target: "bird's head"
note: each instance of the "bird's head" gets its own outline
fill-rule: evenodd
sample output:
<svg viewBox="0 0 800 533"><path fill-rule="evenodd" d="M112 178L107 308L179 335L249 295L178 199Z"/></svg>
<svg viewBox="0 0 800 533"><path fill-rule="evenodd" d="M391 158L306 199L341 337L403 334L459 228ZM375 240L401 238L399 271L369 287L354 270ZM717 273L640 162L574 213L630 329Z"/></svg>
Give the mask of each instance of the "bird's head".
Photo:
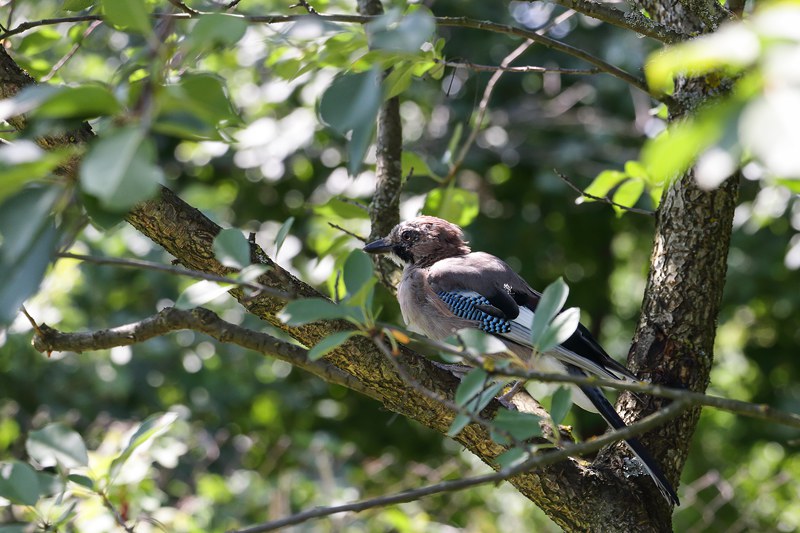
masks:
<svg viewBox="0 0 800 533"><path fill-rule="evenodd" d="M437 261L449 257L470 254L470 248L464 240L463 233L460 227L437 217L427 216L420 216L413 219L400 223L392 229L388 236L370 243L364 247L364 251L371 253L389 253L405 265L411 264L422 267L430 266Z"/></svg>

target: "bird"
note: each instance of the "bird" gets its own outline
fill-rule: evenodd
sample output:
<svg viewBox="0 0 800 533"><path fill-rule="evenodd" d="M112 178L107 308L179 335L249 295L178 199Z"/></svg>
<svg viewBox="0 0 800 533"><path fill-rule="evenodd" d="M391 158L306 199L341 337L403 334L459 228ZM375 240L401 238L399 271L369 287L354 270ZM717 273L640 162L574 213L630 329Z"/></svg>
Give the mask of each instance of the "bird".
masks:
<svg viewBox="0 0 800 533"><path fill-rule="evenodd" d="M366 244L363 249L366 253L387 254L404 268L397 289L397 297L403 319L409 329L437 341L445 339L463 328L477 328L500 339L511 352L522 360L532 361L533 368L539 371L581 376L593 375L623 382L641 382L626 367L612 359L582 323L567 340L546 353L532 357L531 325L541 294L535 290L504 261L489 253L471 250L460 227L438 217L423 215L397 224L387 236ZM587 411L599 413L612 429L620 429L627 426L599 387L581 385L574 387L573 402ZM678 496L656 461L638 439L632 438L625 441L641 462L663 496L671 505L680 505Z"/></svg>

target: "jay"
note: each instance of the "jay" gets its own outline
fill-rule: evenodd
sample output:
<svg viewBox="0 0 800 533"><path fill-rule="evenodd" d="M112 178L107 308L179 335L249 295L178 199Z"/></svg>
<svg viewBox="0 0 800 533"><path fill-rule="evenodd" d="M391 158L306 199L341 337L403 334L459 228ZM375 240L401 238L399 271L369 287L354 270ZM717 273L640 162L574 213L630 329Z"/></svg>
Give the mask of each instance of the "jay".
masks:
<svg viewBox="0 0 800 533"><path fill-rule="evenodd" d="M397 295L403 318L409 328L435 340L443 340L463 328L477 328L498 337L512 353L524 361L531 361L536 370L580 376L595 375L603 378L624 381L637 381L636 377L626 368L611 358L583 325L579 325L571 337L551 351L532 357L531 325L540 295L502 260L488 253L472 251L464 240L461 228L442 219L430 216L421 216L394 226L388 236L367 244L364 249L367 253L388 253L402 264L404 268ZM576 386L572 401L582 408L600 414L611 428L618 429L627 426L599 388L592 386ZM670 504L679 505L678 497L656 462L637 438L625 441L642 463L660 491Z"/></svg>

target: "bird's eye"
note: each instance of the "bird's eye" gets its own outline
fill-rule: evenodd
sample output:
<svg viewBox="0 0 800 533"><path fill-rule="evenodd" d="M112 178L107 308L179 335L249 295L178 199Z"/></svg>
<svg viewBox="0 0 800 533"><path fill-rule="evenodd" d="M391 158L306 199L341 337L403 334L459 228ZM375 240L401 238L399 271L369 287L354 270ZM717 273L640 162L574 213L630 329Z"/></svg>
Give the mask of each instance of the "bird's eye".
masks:
<svg viewBox="0 0 800 533"><path fill-rule="evenodd" d="M401 235L401 239L405 241L409 241L411 240L413 236L413 232L409 230L405 230Z"/></svg>

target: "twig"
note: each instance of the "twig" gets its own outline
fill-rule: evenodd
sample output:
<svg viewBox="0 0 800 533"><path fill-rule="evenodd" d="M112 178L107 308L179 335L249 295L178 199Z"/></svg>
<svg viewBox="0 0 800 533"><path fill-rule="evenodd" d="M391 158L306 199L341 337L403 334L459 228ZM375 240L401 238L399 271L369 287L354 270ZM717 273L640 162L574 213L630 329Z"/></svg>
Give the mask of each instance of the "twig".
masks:
<svg viewBox="0 0 800 533"><path fill-rule="evenodd" d="M299 346L280 340L265 333L251 330L225 321L208 309L198 307L190 310L167 308L143 320L114 328L89 332L64 333L44 324L38 326L32 341L33 347L40 352L66 351L79 352L113 348L119 346L127 346L183 329L189 329L203 333L221 342L230 343L282 360L311 373L326 381L344 386L376 399L377 395L375 391L366 387L356 378L322 360L310 361L307 356L307 350Z"/></svg>
<svg viewBox="0 0 800 533"><path fill-rule="evenodd" d="M471 28L530 39L544 46L578 58L596 66L601 70L649 94L651 94L644 80L583 50L527 29L487 21L483 21L462 17L434 17L436 24L445 27ZM279 15L257 16L240 16L247 22L257 24L274 24L301 21L313 16L315 20L344 23L365 24L374 20L376 16L366 15L346 15L342 14L328 15ZM24 22L0 35L0 40L7 38L40 26L76 22L103 20L99 14L46 19ZM187 20L195 17L187 13L153 13L153 17L161 19ZM652 95L664 102L664 95Z"/></svg>
<svg viewBox="0 0 800 533"><path fill-rule="evenodd" d="M653 211L623 205L616 202L607 197L599 197L585 192L578 187L566 176L554 168L554 171L565 183L582 197L587 198L611 205L630 212L653 217L655 216L655 212Z"/></svg>
<svg viewBox="0 0 800 533"><path fill-rule="evenodd" d="M440 186L448 185L462 165L478 134L483 128L483 121L492 94L497 83L513 62L530 47L534 44L534 40L529 38L509 54L501 61L500 68L496 70L487 83L476 113L469 136L461 147L457 156ZM563 14L535 31L537 35L542 35L552 26L572 16L576 13L572 11Z"/></svg>
<svg viewBox="0 0 800 533"><path fill-rule="evenodd" d="M309 4L306 0L298 0L297 3L289 6L290 9L301 7L305 9L309 14L315 15L319 15L315 8Z"/></svg>
<svg viewBox="0 0 800 533"><path fill-rule="evenodd" d="M168 0L170 4L174 5L176 7L185 13L190 14L188 15L195 16L200 15L200 12L195 10L188 6L181 0Z"/></svg>
<svg viewBox="0 0 800 533"><path fill-rule="evenodd" d="M766 404L758 404L715 396L689 390L667 387L646 382L626 382L607 379L594 376L582 376L544 373L518 368L508 368L501 370L486 371L491 375L551 383L559 383L601 387L651 395L679 401L688 401L692 405L710 407L757 419L779 423L789 427L800 428L800 414L778 410ZM396 326L390 326L421 342L425 343L430 347L454 355L465 357L464 351L450 344L421 337ZM475 364L482 364L482 360L475 360Z"/></svg>
<svg viewBox="0 0 800 533"><path fill-rule="evenodd" d="M355 233L348 230L332 222L328 222L329 226L342 232L361 241L366 243L368 239Z"/></svg>
<svg viewBox="0 0 800 533"><path fill-rule="evenodd" d="M70 60L79 49L82 44L84 39L88 37L102 22L100 21L93 21L83 33L80 41L75 43L65 55L55 63L49 72L41 78L40 82L47 82Z"/></svg>
<svg viewBox="0 0 800 533"><path fill-rule="evenodd" d="M55 257L78 260L101 265L112 265L122 267L145 269L159 271L199 279L236 285L258 291L264 294L287 301L294 298L292 294L252 282L247 282L226 277L164 264L142 260L91 256L69 253L58 253Z"/></svg>
<svg viewBox="0 0 800 533"><path fill-rule="evenodd" d="M553 464L571 457L595 452L607 445L642 434L678 416L685 407L683 402L678 401L651 415L622 429L613 431L595 439L567 446L560 450L537 454L529 459L513 467L501 469L493 473L439 483L390 495L383 496L342 505L327 507L318 507L277 520L243 529L229 531L229 533L261 533L301 523L313 519L344 512L359 512L369 509L418 500L423 497L446 492L453 492L481 485L503 481L521 473Z"/></svg>
<svg viewBox="0 0 800 533"><path fill-rule="evenodd" d="M582 69L578 69L554 67L530 66L519 66L515 67L499 65L485 65L468 62L460 62L441 60L435 60L436 63L449 67L460 68L464 68L480 72L497 72L499 71L511 73L538 73L551 72L578 75L591 75L603 72L598 68Z"/></svg>
<svg viewBox="0 0 800 533"><path fill-rule="evenodd" d="M234 8L239 4L241 0L232 0L232 1L228 3L225 7L226 10L229 10Z"/></svg>

